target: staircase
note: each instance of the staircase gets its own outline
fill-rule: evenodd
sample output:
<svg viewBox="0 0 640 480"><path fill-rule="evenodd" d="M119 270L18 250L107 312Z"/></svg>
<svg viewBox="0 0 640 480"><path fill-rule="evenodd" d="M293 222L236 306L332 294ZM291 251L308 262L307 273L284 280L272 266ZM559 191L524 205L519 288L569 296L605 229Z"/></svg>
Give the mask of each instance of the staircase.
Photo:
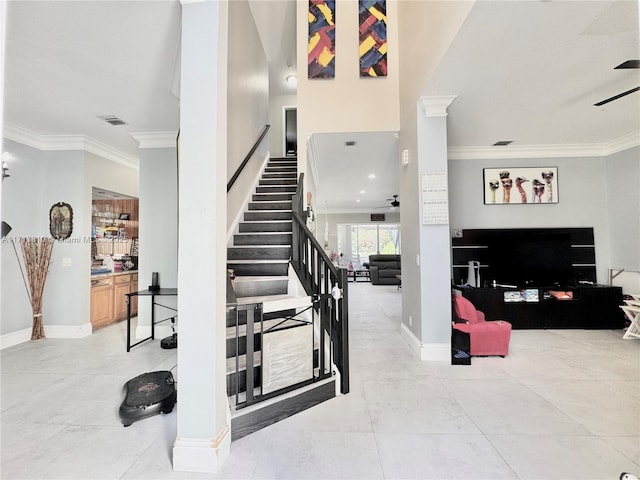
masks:
<svg viewBox="0 0 640 480"><path fill-rule="evenodd" d="M297 160L294 156L269 160L233 240L233 245L228 247L227 266L235 276L234 285L237 307L227 313L227 387L232 413L231 431L234 440L335 396L335 384L332 378L316 381L321 376L317 368L317 346L313 345L312 301L301 288L295 288L296 278L289 278L292 243L292 198L296 191L297 179Z"/></svg>

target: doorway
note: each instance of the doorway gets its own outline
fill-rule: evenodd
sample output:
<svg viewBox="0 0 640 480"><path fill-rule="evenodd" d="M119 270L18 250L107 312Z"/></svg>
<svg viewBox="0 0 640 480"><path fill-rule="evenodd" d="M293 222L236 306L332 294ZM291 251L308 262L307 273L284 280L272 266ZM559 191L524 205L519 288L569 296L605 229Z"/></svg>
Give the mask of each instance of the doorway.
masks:
<svg viewBox="0 0 640 480"><path fill-rule="evenodd" d="M297 156L297 106L283 106L283 151L285 156Z"/></svg>

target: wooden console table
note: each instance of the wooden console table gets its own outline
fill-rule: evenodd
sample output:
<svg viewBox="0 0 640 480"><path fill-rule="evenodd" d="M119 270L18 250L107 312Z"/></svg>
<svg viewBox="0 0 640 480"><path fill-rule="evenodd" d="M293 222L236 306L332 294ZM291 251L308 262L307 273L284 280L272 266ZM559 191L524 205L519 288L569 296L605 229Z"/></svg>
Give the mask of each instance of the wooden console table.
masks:
<svg viewBox="0 0 640 480"><path fill-rule="evenodd" d="M173 312L177 312L176 308L161 304L156 302L156 297L163 296L178 296L177 288L161 288L157 290L143 290L126 294L127 312L127 352L129 352L131 348L148 340L153 340L155 337L155 324L156 324L178 316L175 314L157 321L155 318L155 308L158 306L169 310ZM151 311L151 332L150 336L140 340L132 345L131 343L131 297L150 297L152 306Z"/></svg>

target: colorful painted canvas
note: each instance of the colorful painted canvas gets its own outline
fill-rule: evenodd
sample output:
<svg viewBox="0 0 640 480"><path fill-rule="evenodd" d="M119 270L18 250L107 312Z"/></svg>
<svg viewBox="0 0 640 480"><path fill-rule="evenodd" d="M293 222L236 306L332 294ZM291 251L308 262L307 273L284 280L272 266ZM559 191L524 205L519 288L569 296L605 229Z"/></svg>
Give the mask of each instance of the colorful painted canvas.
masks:
<svg viewBox="0 0 640 480"><path fill-rule="evenodd" d="M309 0L309 8L308 21L309 25L308 42L308 78L335 78L335 0Z"/></svg>
<svg viewBox="0 0 640 480"><path fill-rule="evenodd" d="M360 68L360 77L378 77L387 75L387 35L386 12L386 0L359 0L359 32L360 44L359 48Z"/></svg>

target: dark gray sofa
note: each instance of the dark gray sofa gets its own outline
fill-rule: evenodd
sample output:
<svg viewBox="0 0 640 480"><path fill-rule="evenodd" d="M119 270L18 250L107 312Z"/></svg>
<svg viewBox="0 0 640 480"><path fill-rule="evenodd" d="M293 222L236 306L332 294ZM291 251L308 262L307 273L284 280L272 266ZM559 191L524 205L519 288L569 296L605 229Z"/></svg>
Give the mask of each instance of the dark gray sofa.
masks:
<svg viewBox="0 0 640 480"><path fill-rule="evenodd" d="M373 285L380 284L397 285L401 282L395 276L401 274L401 255L383 254L369 255L369 266L371 282Z"/></svg>

